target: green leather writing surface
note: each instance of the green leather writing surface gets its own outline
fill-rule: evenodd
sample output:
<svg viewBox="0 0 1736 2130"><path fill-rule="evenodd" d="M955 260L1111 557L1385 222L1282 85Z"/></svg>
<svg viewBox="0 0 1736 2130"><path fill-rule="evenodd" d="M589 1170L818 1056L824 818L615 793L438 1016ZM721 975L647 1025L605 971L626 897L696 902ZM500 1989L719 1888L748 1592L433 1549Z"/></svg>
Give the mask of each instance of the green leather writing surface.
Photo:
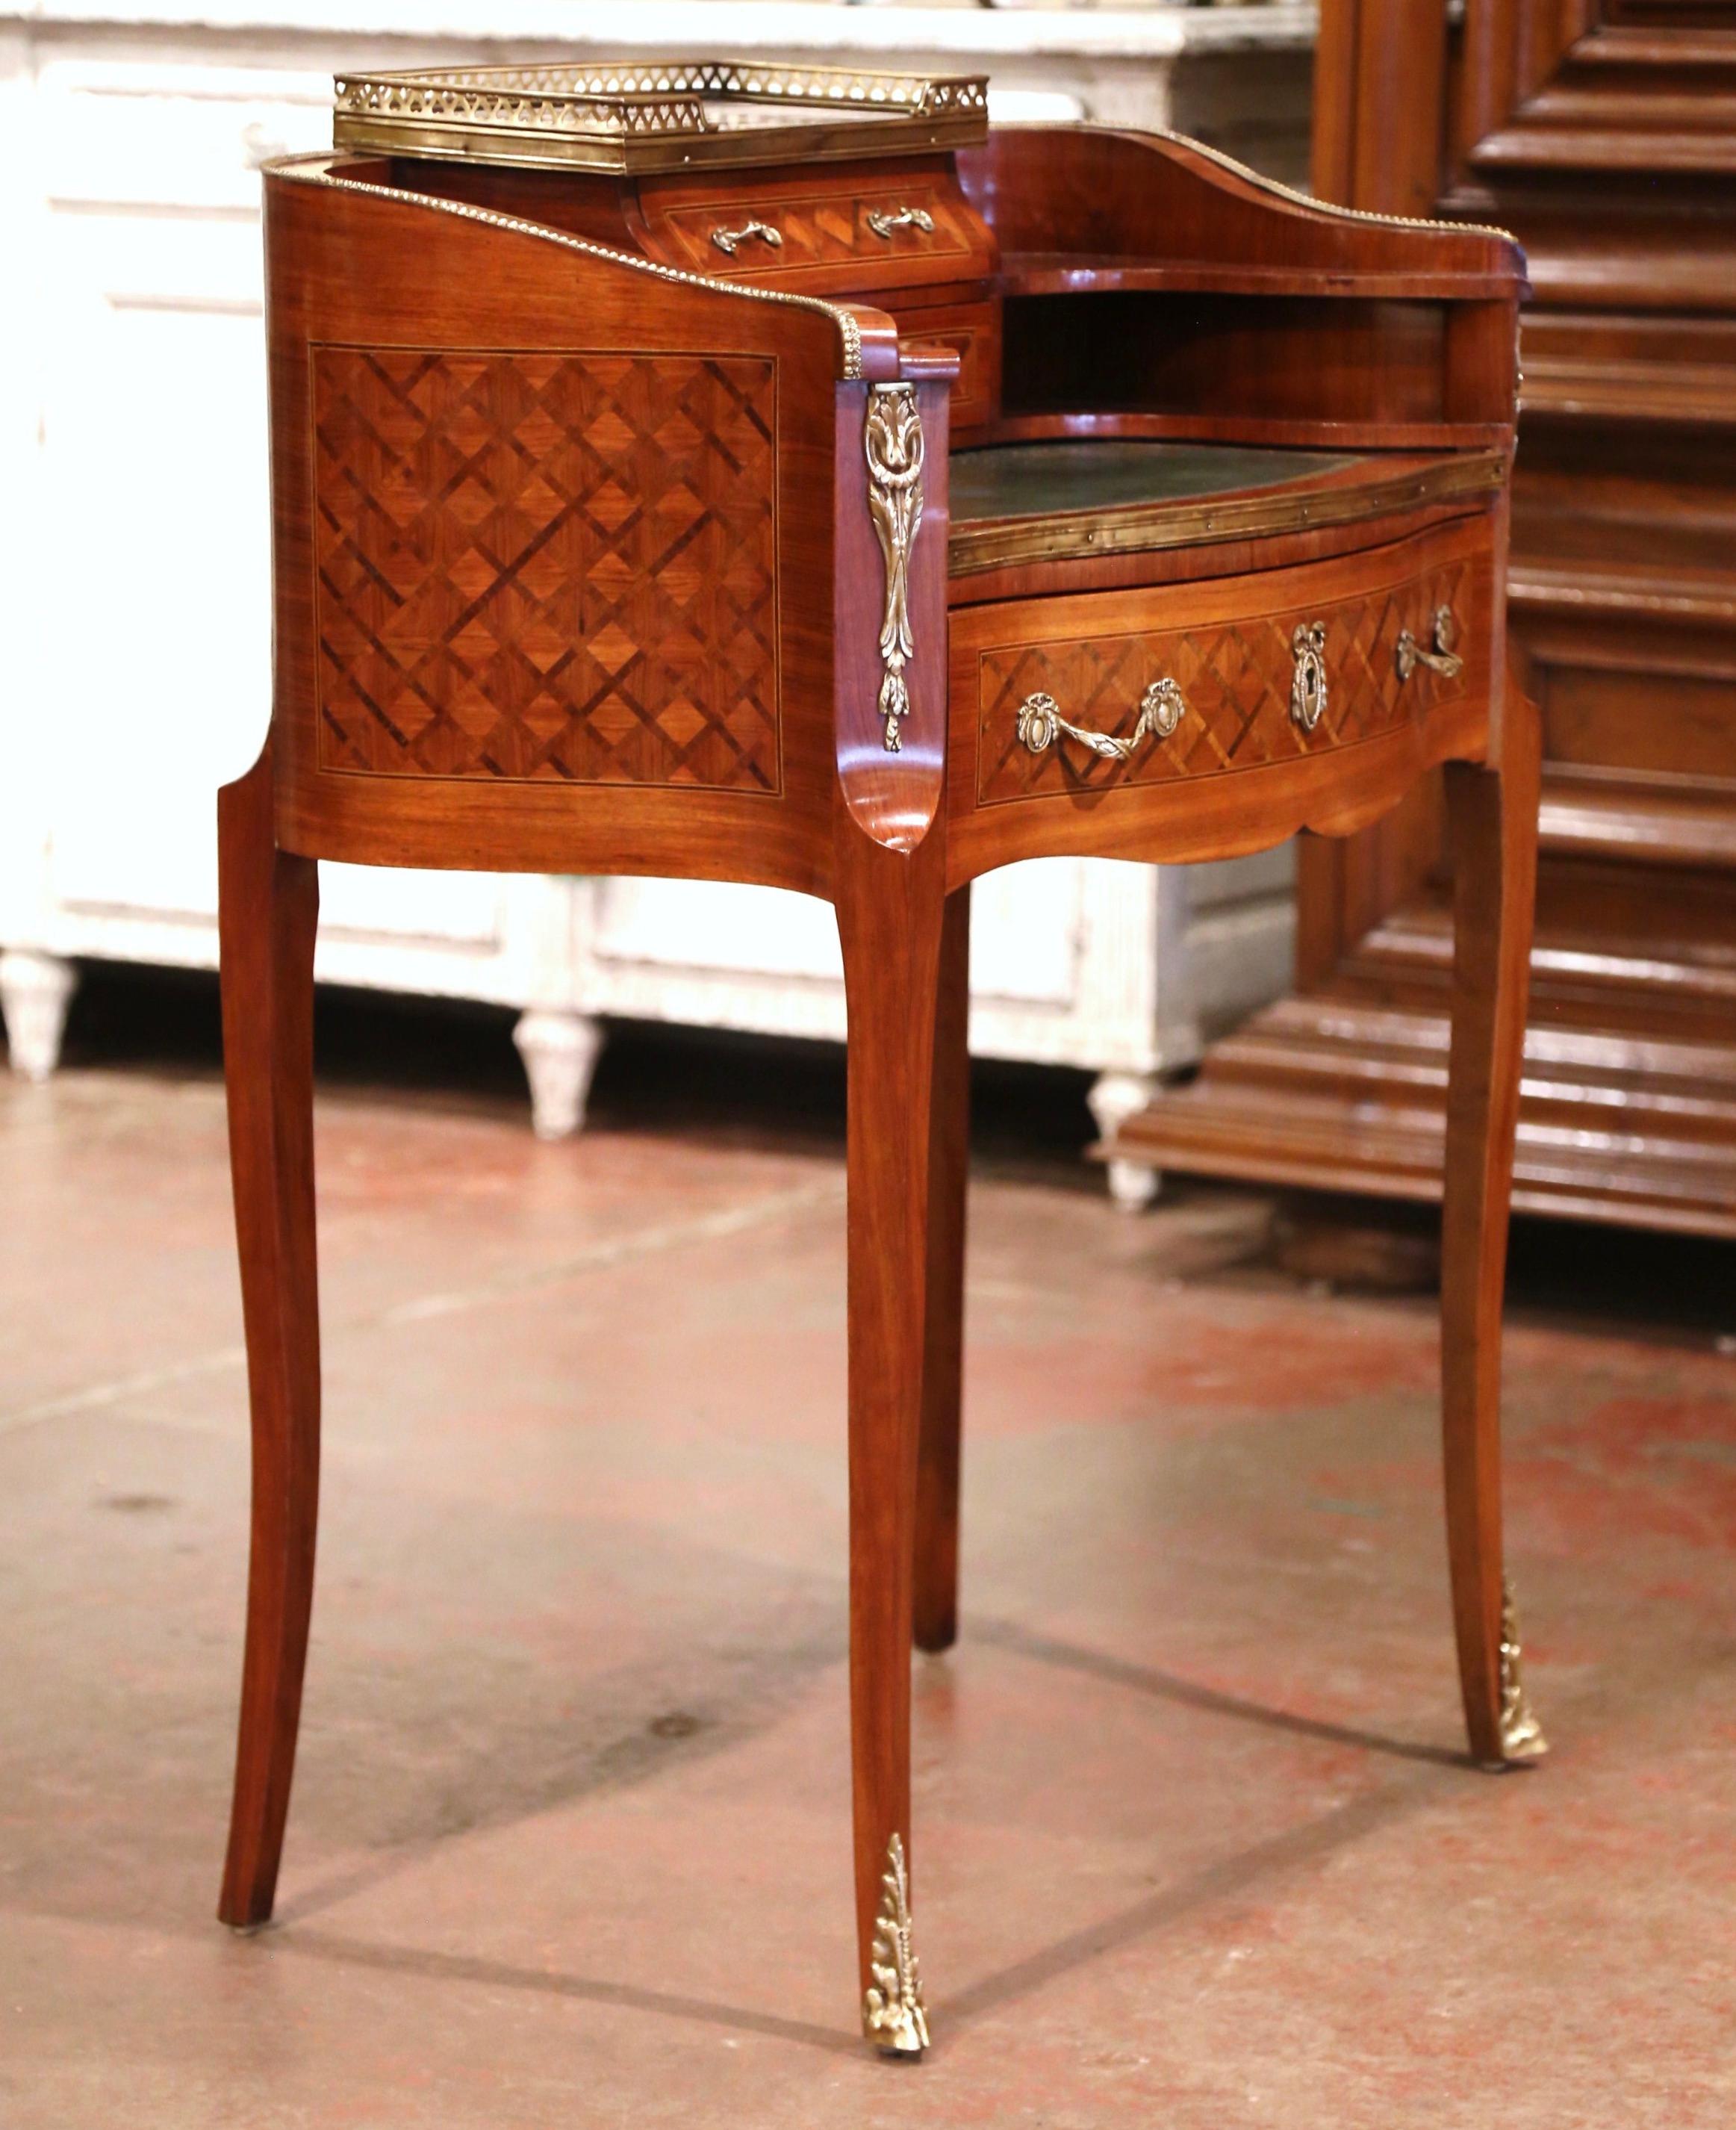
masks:
<svg viewBox="0 0 1736 2130"><path fill-rule="evenodd" d="M1194 442L1105 440L1069 440L970 449L952 454L949 467L950 508L955 523L1013 518L1185 500L1261 489L1333 473L1355 462L1353 455Z"/></svg>

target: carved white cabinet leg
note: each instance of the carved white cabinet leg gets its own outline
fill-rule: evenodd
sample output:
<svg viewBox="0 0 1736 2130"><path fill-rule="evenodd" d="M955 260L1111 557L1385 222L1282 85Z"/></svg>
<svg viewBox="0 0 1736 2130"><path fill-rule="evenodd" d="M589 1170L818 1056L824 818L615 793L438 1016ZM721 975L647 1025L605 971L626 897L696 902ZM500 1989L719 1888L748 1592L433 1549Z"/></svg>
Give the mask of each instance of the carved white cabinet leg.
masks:
<svg viewBox="0 0 1736 2130"><path fill-rule="evenodd" d="M603 1039L603 1024L589 1016L567 1010L531 1010L520 1015L513 1035L525 1068L532 1098L533 1129L539 1139L552 1140L574 1134L583 1128L589 1091Z"/></svg>
<svg viewBox="0 0 1736 2130"><path fill-rule="evenodd" d="M60 958L36 952L15 949L0 953L0 1015L3 1015L12 1069L26 1079L37 1083L49 1079L58 1064L69 1005L78 981L74 964Z"/></svg>
<svg viewBox="0 0 1736 2130"><path fill-rule="evenodd" d="M1086 1098L1100 1137L1110 1140L1123 1121L1146 1107L1157 1091L1157 1081L1154 1075L1106 1072L1095 1081ZM1108 1187L1113 1202L1128 1212L1138 1212L1150 1206L1159 1194L1161 1172L1146 1164L1118 1159L1106 1163Z"/></svg>

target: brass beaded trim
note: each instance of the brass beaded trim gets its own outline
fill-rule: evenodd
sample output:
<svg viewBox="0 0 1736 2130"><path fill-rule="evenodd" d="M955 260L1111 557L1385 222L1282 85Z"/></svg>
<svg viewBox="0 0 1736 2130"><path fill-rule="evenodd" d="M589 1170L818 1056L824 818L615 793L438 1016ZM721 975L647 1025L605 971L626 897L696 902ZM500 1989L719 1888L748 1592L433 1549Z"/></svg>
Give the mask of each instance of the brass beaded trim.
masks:
<svg viewBox="0 0 1736 2130"><path fill-rule="evenodd" d="M1141 130L1158 137L1192 150L1219 167L1283 199L1337 219L1399 229L1414 229L1486 236L1514 244L1519 241L1513 232L1498 225L1408 217L1342 205L1304 193L1253 170L1222 151L1194 138L1169 130L1152 127Z"/></svg>
<svg viewBox="0 0 1736 2130"><path fill-rule="evenodd" d="M665 282L715 291L750 301L782 304L827 316L837 327L842 346L842 377L849 381L861 378L862 346L861 324L851 312L818 298L789 292L751 289L667 266L518 217L462 203L334 175L315 165L330 151L315 150L308 157L274 161L265 166L269 174L290 181L316 184L434 211L537 239L580 254L636 270Z"/></svg>

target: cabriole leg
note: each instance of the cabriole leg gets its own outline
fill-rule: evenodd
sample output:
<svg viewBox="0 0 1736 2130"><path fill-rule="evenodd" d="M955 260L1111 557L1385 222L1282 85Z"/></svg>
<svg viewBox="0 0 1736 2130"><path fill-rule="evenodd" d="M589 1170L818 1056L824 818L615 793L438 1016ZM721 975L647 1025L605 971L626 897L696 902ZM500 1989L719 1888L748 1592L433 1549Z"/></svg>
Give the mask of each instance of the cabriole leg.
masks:
<svg viewBox="0 0 1736 2130"><path fill-rule="evenodd" d="M1539 1757L1546 1746L1524 1699L1511 1598L1504 1578L1500 1488L1500 1339L1514 1151L1527 1010L1534 896L1539 777L1538 718L1534 707L1513 690L1507 704L1504 761L1500 768L1451 764L1447 777L1455 886L1455 942L1443 1239L1443 1365L1445 1483L1450 1569L1462 1688L1472 1756L1482 1765L1497 1768Z"/></svg>
<svg viewBox="0 0 1736 2130"><path fill-rule="evenodd" d="M944 1650L956 1640L961 1417L962 1325L970 1111L968 1035L970 889L966 886L947 897L943 923L937 998L929 1141L928 1226L928 1297L917 1482L913 1613L915 1644L929 1653Z"/></svg>
<svg viewBox="0 0 1736 2130"><path fill-rule="evenodd" d="M851 1674L855 1872L862 2018L868 2040L887 2054L918 2056L928 2036L910 1929L910 1663L918 1445L928 1341L930 1140L944 906L938 833L906 857L847 829L842 835L837 905L848 1005L848 1319Z"/></svg>
<svg viewBox="0 0 1736 2130"><path fill-rule="evenodd" d="M317 911L317 866L279 850L274 842L269 748L253 770L219 794L219 915L223 1023L231 1167L241 1268L252 1430L252 1514L246 1645L233 1805L219 1917L237 1928L264 1922L271 1912L292 1779L312 1598L317 1502L320 1383L315 1245L312 1098L312 963Z"/></svg>

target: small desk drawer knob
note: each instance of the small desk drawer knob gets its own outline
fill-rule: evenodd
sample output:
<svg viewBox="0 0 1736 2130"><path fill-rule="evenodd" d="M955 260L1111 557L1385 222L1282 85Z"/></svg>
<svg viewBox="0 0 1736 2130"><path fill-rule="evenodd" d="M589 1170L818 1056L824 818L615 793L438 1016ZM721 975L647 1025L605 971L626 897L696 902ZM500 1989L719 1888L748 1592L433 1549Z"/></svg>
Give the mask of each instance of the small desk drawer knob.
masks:
<svg viewBox="0 0 1736 2130"><path fill-rule="evenodd" d="M1304 733L1313 733L1328 705L1328 680L1323 656L1326 635L1324 622L1318 621L1298 624L1292 636L1293 670L1290 695L1290 714L1295 724Z"/></svg>
<svg viewBox="0 0 1736 2130"><path fill-rule="evenodd" d="M1145 691L1133 732L1127 739L1079 727L1062 717L1054 697L1042 691L1027 697L1017 712L1017 736L1032 754L1041 754L1062 734L1077 742L1101 757L1126 762L1148 735L1166 739L1176 731L1186 706L1179 684L1167 676L1152 683Z"/></svg>
<svg viewBox="0 0 1736 2130"><path fill-rule="evenodd" d="M1398 678L1402 682L1408 680L1419 664L1447 678L1456 678L1462 670L1462 658L1453 651L1458 631L1451 608L1444 604L1437 608L1433 617L1433 649L1420 646L1409 628L1400 633L1395 646L1395 662Z"/></svg>
<svg viewBox="0 0 1736 2130"><path fill-rule="evenodd" d="M711 231L711 242L727 256L733 256L741 243L751 238L759 238L774 249L781 248L784 241L780 233L775 227L756 218L751 218L740 227L733 230L720 227Z"/></svg>
<svg viewBox="0 0 1736 2130"><path fill-rule="evenodd" d="M932 233L934 227L933 218L928 212L920 208L902 207L893 212L869 210L865 217L870 230L878 236L889 241L894 231L902 227L913 227L926 233Z"/></svg>

